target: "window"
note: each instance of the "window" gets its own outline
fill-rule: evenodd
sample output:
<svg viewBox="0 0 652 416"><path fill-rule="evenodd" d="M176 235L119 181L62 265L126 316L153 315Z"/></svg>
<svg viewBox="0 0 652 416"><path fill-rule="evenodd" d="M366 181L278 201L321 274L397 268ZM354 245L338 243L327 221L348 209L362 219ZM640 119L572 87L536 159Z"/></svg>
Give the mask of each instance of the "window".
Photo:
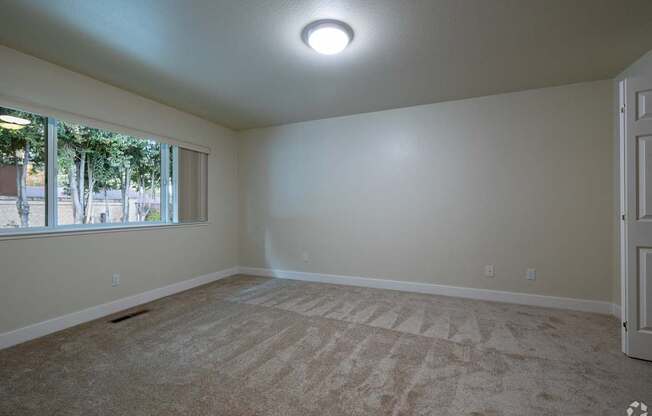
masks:
<svg viewBox="0 0 652 416"><path fill-rule="evenodd" d="M161 221L160 201L161 145L151 140L142 139L66 122L57 122L57 175L58 225L77 224L120 223Z"/></svg>
<svg viewBox="0 0 652 416"><path fill-rule="evenodd" d="M25 112L0 108L0 229L10 229L34 227L42 227L46 225L46 190L45 177L47 120L43 117Z"/></svg>
<svg viewBox="0 0 652 416"><path fill-rule="evenodd" d="M207 154L141 137L137 137L8 108L0 107L0 234L22 229L45 230L126 225L150 225L170 223L207 221Z"/></svg>

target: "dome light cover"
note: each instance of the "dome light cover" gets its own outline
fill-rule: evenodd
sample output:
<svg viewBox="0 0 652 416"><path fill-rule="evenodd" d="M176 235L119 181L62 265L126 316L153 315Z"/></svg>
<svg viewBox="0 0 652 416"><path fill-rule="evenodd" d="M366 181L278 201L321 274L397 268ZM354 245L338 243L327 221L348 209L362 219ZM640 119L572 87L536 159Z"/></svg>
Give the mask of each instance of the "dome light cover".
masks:
<svg viewBox="0 0 652 416"><path fill-rule="evenodd" d="M320 54L329 55L337 54L344 50L353 39L353 29L347 24L340 21L329 19L315 21L305 27L302 33L302 38L306 44Z"/></svg>

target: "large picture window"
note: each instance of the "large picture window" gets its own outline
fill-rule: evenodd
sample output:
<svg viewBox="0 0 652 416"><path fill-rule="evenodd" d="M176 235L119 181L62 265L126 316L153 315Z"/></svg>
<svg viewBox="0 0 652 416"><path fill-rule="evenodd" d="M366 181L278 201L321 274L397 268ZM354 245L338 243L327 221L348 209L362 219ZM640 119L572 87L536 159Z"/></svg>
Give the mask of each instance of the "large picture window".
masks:
<svg viewBox="0 0 652 416"><path fill-rule="evenodd" d="M0 233L20 232L26 230L45 230L133 225L207 221L207 158L205 154L142 137L138 137L8 108L0 107Z"/></svg>

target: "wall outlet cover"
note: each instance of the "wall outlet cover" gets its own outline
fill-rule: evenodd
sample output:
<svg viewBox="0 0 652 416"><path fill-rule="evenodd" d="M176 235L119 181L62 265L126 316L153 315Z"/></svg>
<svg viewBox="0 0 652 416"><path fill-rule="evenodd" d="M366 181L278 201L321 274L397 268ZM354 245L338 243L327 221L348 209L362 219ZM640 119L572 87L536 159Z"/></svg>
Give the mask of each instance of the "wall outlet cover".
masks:
<svg viewBox="0 0 652 416"><path fill-rule="evenodd" d="M528 268L526 274L526 278L529 280L536 280L536 269L532 268Z"/></svg>
<svg viewBox="0 0 652 416"><path fill-rule="evenodd" d="M495 276L495 272L494 267L493 265L486 265L484 269L484 273L486 277L493 277Z"/></svg>

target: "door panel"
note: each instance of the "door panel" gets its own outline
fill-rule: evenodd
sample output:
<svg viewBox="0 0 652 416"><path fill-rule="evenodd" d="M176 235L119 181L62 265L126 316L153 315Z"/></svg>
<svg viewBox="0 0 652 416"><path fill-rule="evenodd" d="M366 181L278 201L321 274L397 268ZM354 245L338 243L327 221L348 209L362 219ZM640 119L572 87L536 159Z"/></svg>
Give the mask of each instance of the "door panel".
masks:
<svg viewBox="0 0 652 416"><path fill-rule="evenodd" d="M638 303L640 308L639 313L640 321L637 330L652 334L652 302L648 301L652 298L652 285L648 283L652 282L652 248L641 248L639 251L639 279L638 283L639 289L639 298Z"/></svg>
<svg viewBox="0 0 652 416"><path fill-rule="evenodd" d="M637 137L638 146L638 185L638 219L647 221L652 220L652 180L648 180L648 178L652 179L652 135L650 136Z"/></svg>
<svg viewBox="0 0 652 416"><path fill-rule="evenodd" d="M648 118L652 118L652 90L648 90L644 91L640 91L636 93L637 97L636 104L637 104L636 111L637 116L637 120Z"/></svg>

